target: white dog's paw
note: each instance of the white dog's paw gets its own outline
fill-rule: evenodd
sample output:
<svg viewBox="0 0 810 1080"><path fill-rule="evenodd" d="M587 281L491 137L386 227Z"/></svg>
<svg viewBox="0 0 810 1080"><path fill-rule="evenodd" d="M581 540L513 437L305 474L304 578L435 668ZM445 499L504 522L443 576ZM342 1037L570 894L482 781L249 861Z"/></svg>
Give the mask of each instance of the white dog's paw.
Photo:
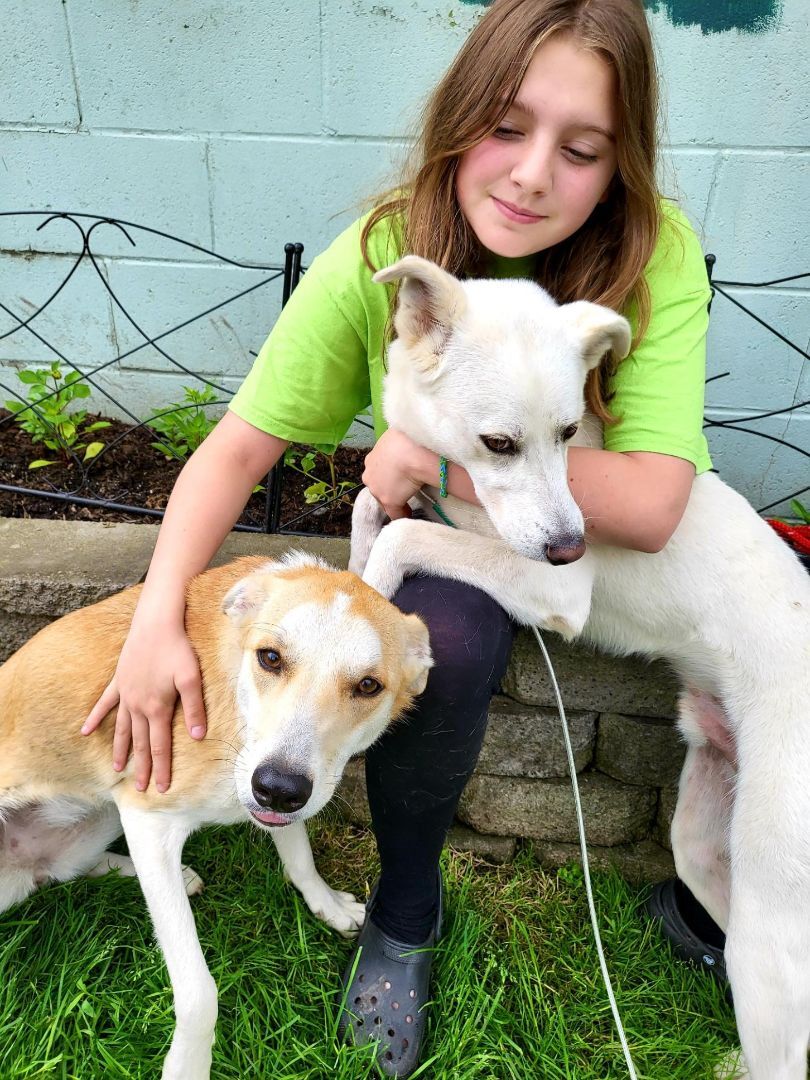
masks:
<svg viewBox="0 0 810 1080"><path fill-rule="evenodd" d="M310 904L310 908L315 916L345 937L352 938L356 936L363 925L366 915L366 909L364 905L358 902L352 894L332 889L325 885L326 892L322 894L314 904Z"/></svg>
<svg viewBox="0 0 810 1080"><path fill-rule="evenodd" d="M373 547L362 575L363 580L387 599L391 600L401 586L404 578L410 569L409 561L404 557L404 552L408 549L405 540L407 529L411 522L407 519L399 519L385 527Z"/></svg>
<svg viewBox="0 0 810 1080"><path fill-rule="evenodd" d="M200 894L204 888L204 882L194 869L183 864L182 869L183 878L186 894L192 896Z"/></svg>

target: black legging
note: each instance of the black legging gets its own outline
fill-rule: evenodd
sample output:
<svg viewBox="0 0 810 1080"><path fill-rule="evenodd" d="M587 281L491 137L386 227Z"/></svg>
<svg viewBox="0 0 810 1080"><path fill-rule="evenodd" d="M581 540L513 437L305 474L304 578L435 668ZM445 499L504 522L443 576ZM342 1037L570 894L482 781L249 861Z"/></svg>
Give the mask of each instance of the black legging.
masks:
<svg viewBox="0 0 810 1080"><path fill-rule="evenodd" d="M393 601L402 611L419 614L428 626L435 665L429 676L427 687L405 718L397 722L366 754L366 777L374 830L381 860L381 877L372 919L387 935L412 945L426 940L436 912L438 859L461 794L474 768L484 736L490 699L507 666L515 625L495 601L476 588L443 578L416 577L407 579Z"/></svg>

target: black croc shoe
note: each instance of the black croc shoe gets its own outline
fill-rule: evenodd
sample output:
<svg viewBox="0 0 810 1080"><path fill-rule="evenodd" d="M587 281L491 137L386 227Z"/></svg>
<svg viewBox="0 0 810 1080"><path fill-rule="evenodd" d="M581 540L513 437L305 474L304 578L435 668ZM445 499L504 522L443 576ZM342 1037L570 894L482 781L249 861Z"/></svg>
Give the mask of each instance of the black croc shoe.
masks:
<svg viewBox="0 0 810 1080"><path fill-rule="evenodd" d="M376 897L376 885L367 904L367 918L342 979L344 993L338 1031L341 1037L360 1045L376 1040L379 1044L377 1067L385 1076L407 1078L418 1066L426 1022L425 1005L428 1001L430 976L435 947L440 937L442 918L442 890L439 876L439 897L437 913L433 928L425 941L418 945L401 943L383 933L370 918Z"/></svg>
<svg viewBox="0 0 810 1080"><path fill-rule="evenodd" d="M669 939L678 955L689 962L704 969L721 982L727 981L724 957L725 935L683 882L676 878L657 884L647 902L647 910L651 918L659 922L662 933Z"/></svg>

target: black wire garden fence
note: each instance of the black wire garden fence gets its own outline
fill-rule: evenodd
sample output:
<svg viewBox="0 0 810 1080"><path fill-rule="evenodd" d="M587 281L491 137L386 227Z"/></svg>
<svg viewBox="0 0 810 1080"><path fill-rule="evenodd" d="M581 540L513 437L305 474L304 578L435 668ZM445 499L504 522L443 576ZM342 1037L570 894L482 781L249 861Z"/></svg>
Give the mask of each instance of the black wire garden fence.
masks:
<svg viewBox="0 0 810 1080"><path fill-rule="evenodd" d="M51 365L21 366L15 383L13 370L0 383L7 407L0 419L0 437L4 428L23 428L36 439L43 453L29 463L30 482L0 482L0 490L26 500L40 500L120 513L135 518L162 518L163 507L138 504L123 497L104 497L99 480L112 458L130 451L134 470L143 464L133 453L145 442L167 462L183 462L216 421L210 415L226 406L234 391L222 378L196 370L178 358L171 340L192 325L205 322L258 290L268 294L266 330L272 321L268 296L275 290L275 309L285 305L305 270L301 263L303 244L285 243L283 263L276 265L245 264L161 230L123 220L81 213L0 212L0 218L41 219L35 228L38 234L58 221L72 224L78 243L69 266L47 297L23 315L1 300L0 309L10 324L0 335L8 355L8 338L33 337L43 354L52 358ZM147 238L160 238L162 260L167 260L164 241L205 260L204 266L235 267L255 275L257 280L153 334L104 273L104 256L94 248L100 228L114 228L142 258L148 256ZM301 449L288 451L288 469L277 465L250 503L238 527L242 531L285 532L298 535L321 532L324 515L337 504L344 506L358 485L336 476L333 460ZM82 266L91 266L102 299L136 336L136 344L88 364L68 354L64 344L42 330L43 316L64 298L68 285ZM186 400L140 414L133 410L131 399L112 390L103 377L123 364L145 371L157 355L164 370L182 375ZM291 470L305 476L300 509L282 519L282 501ZM92 394L94 416L86 416L82 404ZM250 350L242 365L243 375L256 351ZM131 485L118 483L123 496ZM97 417L117 417L115 424ZM361 416L356 423L371 427Z"/></svg>
<svg viewBox="0 0 810 1080"><path fill-rule="evenodd" d="M266 332L271 322L271 294L277 309L286 303L304 272L301 243L284 244L284 261L275 266L243 263L160 230L118 219L81 213L40 211L0 212L0 219L32 220L38 234L64 221L75 229L76 250L66 254L64 240L58 246L61 257L73 260L46 298L23 313L19 295L0 306L8 326L0 334L7 356L23 338L36 341L40 363L26 367L18 360L16 379L10 366L0 384L8 408L0 415L0 441L4 430L28 428L37 433L44 453L56 453L59 462L44 465L33 459L24 481L0 477L0 491L22 500L35 500L131 515L131 519L162 517L164 506L127 500L128 481L119 481L117 498L101 490L99 480L109 462L118 455L126 478L128 452L134 455L136 440L152 449L157 468L178 466L215 422L208 410L223 409L234 392L226 377L198 370L179 359L172 340L189 327L211 319L252 293L268 296ZM203 260L205 266L237 268L257 277L250 284L156 332L152 333L104 272L105 256L93 248L102 229L112 229L143 258L149 239L162 245L162 260L167 261L165 243L176 246L181 255ZM237 529L307 535L325 531L319 525L326 513L347 505L358 484L335 475L334 463L326 458L320 464L328 471L318 479L314 454L303 448L292 451L288 470L278 466L254 496ZM82 362L43 328L44 315L60 303L70 282L82 267L90 267L102 300L124 324L133 343L124 348L112 348L112 355ZM104 376L124 365L148 373L158 357L162 373L170 372L188 380L185 400L137 414L131 400L112 389ZM721 429L777 444L806 463L810 456L809 447L755 425L807 409L810 401L792 401L778 408L705 419L706 429ZM758 283L714 279L715 256L705 259L714 297L718 296L761 325L783 345L808 360L808 353L728 291L735 288L755 289L782 285L810 278L810 272ZM282 513L285 488L293 469L310 481L298 508ZM798 470L809 482L785 491L758 508L762 514L810 492L810 471ZM82 401L92 394L94 416L85 415ZM243 375L256 353L249 349L243 359ZM116 416L118 423L107 426L106 416ZM52 367L42 364L42 355L51 358ZM710 382L729 376L724 372L711 377ZM25 256L17 249L5 258ZM362 416L356 422L372 427Z"/></svg>

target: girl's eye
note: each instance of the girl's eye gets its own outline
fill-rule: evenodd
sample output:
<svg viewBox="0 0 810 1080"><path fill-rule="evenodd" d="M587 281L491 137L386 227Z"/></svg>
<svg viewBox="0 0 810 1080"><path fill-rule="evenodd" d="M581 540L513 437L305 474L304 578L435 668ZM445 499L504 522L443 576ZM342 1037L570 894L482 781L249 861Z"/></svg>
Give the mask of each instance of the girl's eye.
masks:
<svg viewBox="0 0 810 1080"><path fill-rule="evenodd" d="M564 147L564 150L573 161L579 164L591 164L597 161L598 159L597 155L589 154L572 147Z"/></svg>
<svg viewBox="0 0 810 1080"><path fill-rule="evenodd" d="M277 673L283 665L280 655L276 650L270 649L259 649L256 654L259 665L265 670L270 672Z"/></svg>
<svg viewBox="0 0 810 1080"><path fill-rule="evenodd" d="M358 695L365 697L372 697L378 695L383 688L381 683L372 677L365 677L357 684L356 691Z"/></svg>
<svg viewBox="0 0 810 1080"><path fill-rule="evenodd" d="M493 134L496 138L503 139L510 139L519 136L520 132L516 129L503 126L499 126Z"/></svg>

